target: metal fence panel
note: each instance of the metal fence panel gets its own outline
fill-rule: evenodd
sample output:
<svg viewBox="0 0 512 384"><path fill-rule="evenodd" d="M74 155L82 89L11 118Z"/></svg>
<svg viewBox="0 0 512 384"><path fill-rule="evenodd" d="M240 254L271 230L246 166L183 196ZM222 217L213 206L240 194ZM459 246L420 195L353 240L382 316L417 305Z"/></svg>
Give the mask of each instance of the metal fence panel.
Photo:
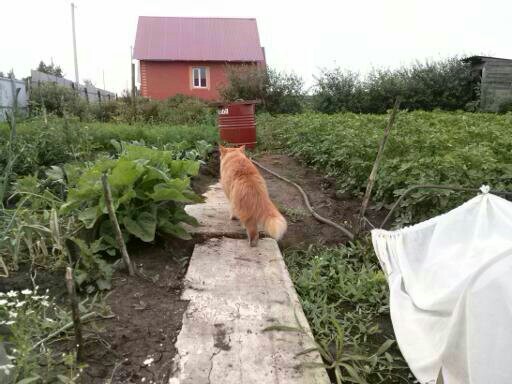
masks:
<svg viewBox="0 0 512 384"><path fill-rule="evenodd" d="M87 87L80 84L78 88L78 92L81 97L93 103L101 101L112 100L116 98L116 94L99 88L93 87ZM34 70L31 70L31 86L34 87L41 83L48 82L56 83L60 85L75 89L75 84L73 81L63 78L61 78L51 75Z"/></svg>
<svg viewBox="0 0 512 384"><path fill-rule="evenodd" d="M0 77L0 121L4 121L6 117L5 112L10 112L12 108L13 102L13 98L11 80L12 79L8 78ZM20 80L14 80L15 83L15 87L20 89L18 96L18 111L21 113L27 113L27 108L28 102L26 86L24 81Z"/></svg>

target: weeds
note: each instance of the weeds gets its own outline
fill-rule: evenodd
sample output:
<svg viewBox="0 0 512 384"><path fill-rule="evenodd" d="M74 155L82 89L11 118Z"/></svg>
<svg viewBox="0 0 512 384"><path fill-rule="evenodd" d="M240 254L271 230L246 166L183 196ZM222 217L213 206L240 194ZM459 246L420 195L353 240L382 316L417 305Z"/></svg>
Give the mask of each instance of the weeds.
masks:
<svg viewBox="0 0 512 384"><path fill-rule="evenodd" d="M394 343L393 334L389 328L389 300L386 279L374 259L370 244L366 240L343 246L334 247L312 246L305 250L289 250L285 252L285 260L298 293L306 316L311 326L316 343L316 348L323 358L325 367L331 371L336 383L352 382L361 383L407 383L412 382L409 370ZM291 325L296 330L298 325Z"/></svg>
<svg viewBox="0 0 512 384"><path fill-rule="evenodd" d="M284 213L291 222L295 223L301 221L305 218L310 216L310 213L304 209L300 208L296 208L284 206L280 206L280 211Z"/></svg>
<svg viewBox="0 0 512 384"><path fill-rule="evenodd" d="M36 348L37 341L42 339L48 334L61 328L70 321L69 313L56 305L54 301L49 297L48 292L40 294L36 286L33 290L27 289L20 291L10 291L6 293L0 293L0 326L6 326L8 330L5 345L9 363L1 367L8 383L19 383L22 378L26 382L36 381L51 382L57 380L64 383L72 383L79 377L79 368L74 363L73 353L59 353L49 345L50 341L41 344ZM60 376L69 380L64 382Z"/></svg>

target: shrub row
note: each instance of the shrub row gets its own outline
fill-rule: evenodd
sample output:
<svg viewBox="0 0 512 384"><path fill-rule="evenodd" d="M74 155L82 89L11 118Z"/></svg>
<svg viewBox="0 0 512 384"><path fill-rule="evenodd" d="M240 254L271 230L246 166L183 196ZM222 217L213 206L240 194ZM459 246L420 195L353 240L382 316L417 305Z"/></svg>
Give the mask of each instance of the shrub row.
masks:
<svg viewBox="0 0 512 384"><path fill-rule="evenodd" d="M53 83L44 83L32 89L29 102L32 114L40 115L44 112L61 117L69 115L78 117L81 121L124 122L165 123L170 124L213 124L215 119L214 111L203 101L193 97L178 95L163 101L146 99L139 97L134 104L129 97L124 97L114 100L89 104L72 89Z"/></svg>
<svg viewBox="0 0 512 384"><path fill-rule="evenodd" d="M476 111L478 107L479 91L476 79L472 77L470 64L463 62L456 57L434 62L416 63L410 66L392 70L375 69L364 78L357 72L345 71L340 68L323 69L315 79L311 95L306 94L303 80L298 76L256 66L234 67L228 71L228 85L220 91L225 100L248 99L258 99L263 101L259 109L275 114L282 113L301 113L305 108L328 114L347 111L358 113L385 113L393 104L396 97L401 97L403 107L409 110L424 110L429 111L435 109Z"/></svg>
<svg viewBox="0 0 512 384"><path fill-rule="evenodd" d="M430 111L436 109L477 111L479 96L478 82L472 77L470 64L455 57L435 62L418 62L413 65L393 70L376 69L364 78L357 72L344 71L340 68L324 69L315 78L312 94L308 95L305 89L303 79L292 73L279 72L270 68L253 65L227 67L228 82L219 89L221 97L226 101L258 99L262 102L258 109L273 114L291 114L300 113L307 109L329 114L347 111L358 113L385 113L393 104L395 98L399 96L405 109ZM116 121L130 122L134 121L153 122L163 122L173 124L214 123L214 111L202 101L196 98L179 95L163 101L152 101L139 97L134 105L128 96L119 100L89 105L70 89L55 84L47 83L35 88L31 94L30 104L34 112L40 112L44 105L47 111L62 116L66 113L78 116L81 120ZM504 105L501 110L506 111L508 107Z"/></svg>
<svg viewBox="0 0 512 384"><path fill-rule="evenodd" d="M386 70L378 69L374 70L363 80L358 73L342 70L338 68L331 70L323 70L320 76L316 77L315 92L313 98L313 109L320 112L329 113L348 111L359 113L385 113L393 104L396 97L402 98L402 107L411 110L424 110L429 111L437 108L445 110L468 110L473 111L477 109L479 94L476 81L472 76L470 65L455 57L443 61L433 62L417 63L409 67L405 67L394 70Z"/></svg>

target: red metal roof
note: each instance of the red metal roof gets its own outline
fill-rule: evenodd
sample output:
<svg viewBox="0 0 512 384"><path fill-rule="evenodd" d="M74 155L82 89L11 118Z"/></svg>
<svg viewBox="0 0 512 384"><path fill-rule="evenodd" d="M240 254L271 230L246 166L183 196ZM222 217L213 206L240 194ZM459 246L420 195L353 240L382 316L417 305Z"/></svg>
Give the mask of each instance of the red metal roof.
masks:
<svg viewBox="0 0 512 384"><path fill-rule="evenodd" d="M197 18L175 17L154 17L140 16L138 22L133 58L141 60L198 61L264 61L263 49L260 44L256 19L228 18Z"/></svg>

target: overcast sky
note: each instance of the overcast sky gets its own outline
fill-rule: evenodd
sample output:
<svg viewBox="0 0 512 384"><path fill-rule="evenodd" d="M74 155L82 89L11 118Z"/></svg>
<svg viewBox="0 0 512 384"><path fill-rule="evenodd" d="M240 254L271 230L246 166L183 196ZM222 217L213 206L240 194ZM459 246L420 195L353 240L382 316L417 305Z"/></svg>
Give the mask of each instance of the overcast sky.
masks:
<svg viewBox="0 0 512 384"><path fill-rule="evenodd" d="M313 75L318 73L320 68L340 67L365 73L373 67L393 68L419 60L443 58L454 55L483 54L512 59L512 0L340 0L336 1L262 0L257 1L239 0L75 0L77 8L75 12L80 80L91 79L96 86L103 87L103 70L107 89L119 92L128 87L130 76L130 47L134 42L138 16L196 16L253 17L257 19L261 42L265 46L268 65L279 70L292 71L302 76L308 85L313 84ZM62 67L67 78L74 79L70 8L70 0L4 0L0 7L0 71L6 72L13 68L17 77L26 77L40 60L53 61Z"/></svg>

